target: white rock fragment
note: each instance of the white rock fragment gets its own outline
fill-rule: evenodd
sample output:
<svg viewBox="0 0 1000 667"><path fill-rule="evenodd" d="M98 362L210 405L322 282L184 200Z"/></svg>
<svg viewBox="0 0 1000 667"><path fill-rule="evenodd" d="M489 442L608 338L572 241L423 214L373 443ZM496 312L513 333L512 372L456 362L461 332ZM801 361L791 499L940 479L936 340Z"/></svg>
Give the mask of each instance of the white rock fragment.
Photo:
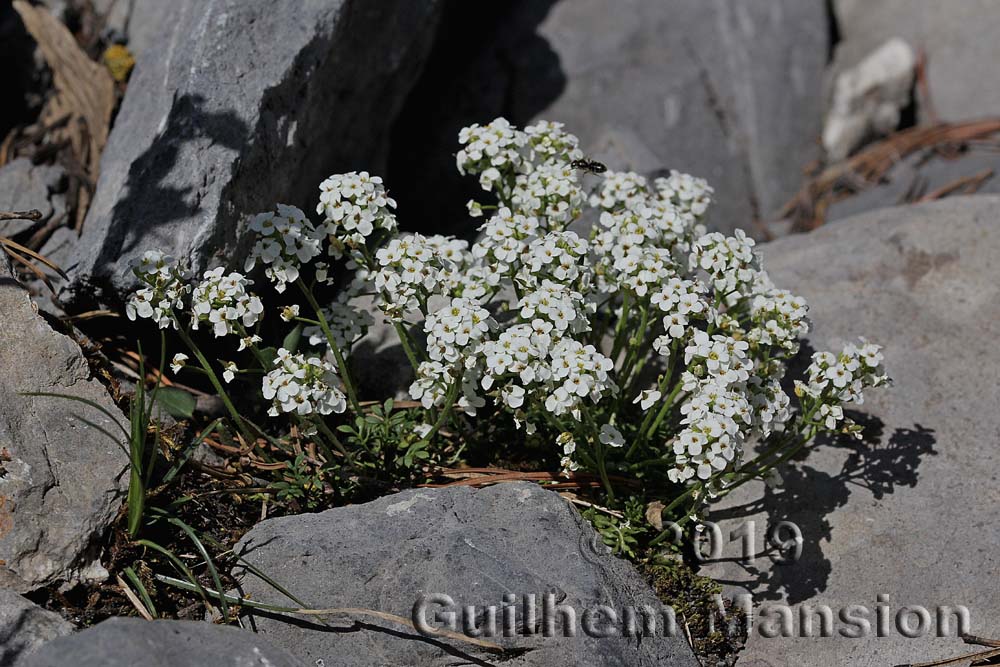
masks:
<svg viewBox="0 0 1000 667"><path fill-rule="evenodd" d="M873 52L853 68L841 73L836 80L831 106L826 119L822 139L829 161L843 160L868 137L888 134L898 125L901 111L910 101L917 59L913 48L900 38L892 38Z"/></svg>

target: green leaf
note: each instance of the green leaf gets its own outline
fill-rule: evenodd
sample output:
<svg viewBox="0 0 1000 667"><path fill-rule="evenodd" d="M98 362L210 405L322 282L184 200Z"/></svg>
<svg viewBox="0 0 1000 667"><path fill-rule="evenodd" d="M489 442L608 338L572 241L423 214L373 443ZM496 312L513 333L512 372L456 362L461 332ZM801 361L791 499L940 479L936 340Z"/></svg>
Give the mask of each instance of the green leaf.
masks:
<svg viewBox="0 0 1000 667"><path fill-rule="evenodd" d="M267 347L259 350L262 360L268 368L273 367L274 361L277 357L277 349L273 347Z"/></svg>
<svg viewBox="0 0 1000 667"><path fill-rule="evenodd" d="M173 387L160 387L156 394L156 399L165 410L173 417L177 419L190 419L193 415L196 403L196 399L189 393L183 390Z"/></svg>
<svg viewBox="0 0 1000 667"><path fill-rule="evenodd" d="M300 323L294 327L292 331L287 334L283 340L282 347L293 353L297 352L300 342L303 329L303 325Z"/></svg>

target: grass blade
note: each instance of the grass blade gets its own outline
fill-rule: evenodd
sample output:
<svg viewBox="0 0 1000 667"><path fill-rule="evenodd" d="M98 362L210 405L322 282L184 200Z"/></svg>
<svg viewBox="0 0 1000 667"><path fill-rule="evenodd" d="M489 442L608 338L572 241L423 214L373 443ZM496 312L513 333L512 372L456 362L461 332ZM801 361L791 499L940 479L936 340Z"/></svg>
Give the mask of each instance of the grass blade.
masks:
<svg viewBox="0 0 1000 667"><path fill-rule="evenodd" d="M178 527L185 532L192 541L205 562L215 585L218 590L222 590L222 582L217 570L212 559L204 545L192 528L184 522L175 517L169 517L168 522ZM221 598L220 602L224 616L228 622L229 616L229 609L227 601Z"/></svg>
<svg viewBox="0 0 1000 667"><path fill-rule="evenodd" d="M158 613L147 590L131 566L123 569L126 576L136 588L141 599L148 612L154 619L159 617Z"/></svg>

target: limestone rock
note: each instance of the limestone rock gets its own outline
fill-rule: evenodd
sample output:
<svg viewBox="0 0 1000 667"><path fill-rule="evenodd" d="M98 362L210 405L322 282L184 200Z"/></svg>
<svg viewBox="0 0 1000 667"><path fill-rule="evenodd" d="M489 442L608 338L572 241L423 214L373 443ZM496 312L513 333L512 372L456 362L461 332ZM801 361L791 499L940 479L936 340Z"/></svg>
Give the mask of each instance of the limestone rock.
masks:
<svg viewBox="0 0 1000 667"><path fill-rule="evenodd" d="M1000 58L1000 45L995 38L1000 29L1000 5L993 0L963 0L959 2L942 2L935 0L834 0L833 5L841 40L837 46L831 72L833 76L856 65L877 47L892 38L902 38L917 51L926 53L928 86L934 107L942 120L957 121L997 115L1000 105L1000 70L995 66ZM917 109L921 120L928 120L928 100L919 97Z"/></svg>
<svg viewBox="0 0 1000 667"><path fill-rule="evenodd" d="M838 161L845 158L867 138L888 134L899 125L902 109L909 105L916 64L916 55L908 44L900 39L891 39L852 68L839 74L837 78L831 108L826 118L823 134L823 142L829 161Z"/></svg>
<svg viewBox="0 0 1000 667"><path fill-rule="evenodd" d="M5 256L0 254L0 477L0 585L23 593L51 583L102 579L106 574L97 559L94 545L118 511L127 483L127 458L121 437L117 442L104 433L121 436L112 420L93 408L64 398L24 396L26 392L60 393L95 402L114 415L121 415L102 385L93 378L76 342L53 330L35 310L25 289L13 279Z"/></svg>
<svg viewBox="0 0 1000 667"><path fill-rule="evenodd" d="M218 667L305 667L303 663L250 632L236 628L189 621L145 621L140 619L115 617L77 634L50 642L28 657L19 667L133 667L138 664L153 667L188 667L199 665Z"/></svg>
<svg viewBox="0 0 1000 667"><path fill-rule="evenodd" d="M69 634L74 630L73 626L57 614L42 608L8 589L0 588L0 666L9 667L18 667L24 659L44 643Z"/></svg>
<svg viewBox="0 0 1000 667"><path fill-rule="evenodd" d="M765 526L785 520L798 524L803 538L801 559L780 567L762 554L749 563L719 562L708 568L708 574L751 590L759 613L764 603L793 605L794 637L767 639L753 632L739 662L759 665L919 663L962 655L968 649L957 636L957 616L943 609L968 608L973 634L995 636L1000 603L995 593L1000 569L997 472L1000 468L1000 363L995 342L1000 332L1000 238L997 220L1000 196L974 196L875 211L762 246L766 264L777 285L787 285L808 300L815 333L809 342L816 350L835 349L860 335L885 346L885 365L895 385L872 392L854 417L867 426L868 442L822 442L796 464L783 467L784 486L771 492L751 483L736 491L717 512L724 537L754 521L757 545L764 546ZM819 639L819 621L815 619L812 639L801 636L799 616L804 605L825 605L834 613L834 639ZM897 628L896 615L909 604L926 608L933 626L917 638L906 638ZM870 625L868 634L855 640L841 635L855 630L837 617L849 605L864 605ZM876 637L876 607L884 594L889 616L887 637ZM739 556L735 539L723 551L722 558ZM948 622L948 636L935 637L941 616ZM920 620L912 614L907 620L911 631Z"/></svg>
<svg viewBox="0 0 1000 667"><path fill-rule="evenodd" d="M28 158L18 158L0 168L0 211L26 211L34 209L41 211L42 217L39 221L21 220L0 220L0 236L11 237L27 232L42 225L54 215L61 215L65 213L65 197L61 194L65 173L61 167L45 165L34 166Z"/></svg>
<svg viewBox="0 0 1000 667"><path fill-rule="evenodd" d="M379 170L383 162L388 129L417 71L434 32L437 12L436 0L279 0L181 0L164 4L159 35L140 55L102 158L99 183L80 238L67 257L55 256L73 278L65 298L75 302L116 301L133 285L128 261L151 248L188 259L196 272L226 260L240 266L249 241L240 235L247 217L283 202L314 209L320 180L331 173L359 169Z"/></svg>
<svg viewBox="0 0 1000 667"><path fill-rule="evenodd" d="M396 133L398 143L388 180L400 204L400 219L433 231L475 228L462 209L476 183L455 173L453 158L440 147L456 146L460 127L502 115L520 126L539 118L562 122L580 138L584 151L616 170L629 169L649 174L675 168L708 179L718 194L708 221L720 230L751 229L754 216L767 220L798 189L804 165L820 157L822 83L828 40L824 3L820 0L778 0L771 2L661 0L626 0L610 4L604 0L527 0L498 7L484 28L469 34L470 17L461 14L443 23L443 35Z"/></svg>
<svg viewBox="0 0 1000 667"><path fill-rule="evenodd" d="M411 618L421 596L447 595L453 603L430 601L425 612L416 616L439 628L433 612L460 612L460 607L475 605L477 614L467 614L468 621L483 629L489 604L497 608L497 634L503 634L505 595L516 604L512 637L483 637L513 651L502 657L504 665L698 665L682 634L647 636L640 640L620 636L596 637L581 631L603 604L612 608L623 625L627 608L663 609L655 595L629 563L613 557L587 522L559 495L529 483L513 483L477 490L466 487L411 490L365 504L269 520L255 526L235 548L247 561L310 606L365 608ZM492 664L498 657L482 648L446 639L424 637L411 627L368 617L329 619L329 627L307 622L290 623L262 613L253 619L261 635L307 662L326 666ZM535 595L537 622L543 623L543 594L552 593L552 603L575 609L576 637L563 636L565 616L553 614L555 637L525 636L528 596ZM242 572L242 590L255 600L286 605L291 603L251 573ZM609 614L598 625L601 632L612 626Z"/></svg>

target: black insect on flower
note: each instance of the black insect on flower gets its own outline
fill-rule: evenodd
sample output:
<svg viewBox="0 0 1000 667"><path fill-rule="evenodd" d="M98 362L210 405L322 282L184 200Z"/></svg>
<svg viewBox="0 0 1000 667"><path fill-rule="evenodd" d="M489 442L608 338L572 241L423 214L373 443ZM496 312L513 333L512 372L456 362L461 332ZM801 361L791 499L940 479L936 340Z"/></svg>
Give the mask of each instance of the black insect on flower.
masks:
<svg viewBox="0 0 1000 667"><path fill-rule="evenodd" d="M572 168L589 172L595 174L601 174L607 171L607 166L599 161L584 158L574 160L569 164Z"/></svg>

